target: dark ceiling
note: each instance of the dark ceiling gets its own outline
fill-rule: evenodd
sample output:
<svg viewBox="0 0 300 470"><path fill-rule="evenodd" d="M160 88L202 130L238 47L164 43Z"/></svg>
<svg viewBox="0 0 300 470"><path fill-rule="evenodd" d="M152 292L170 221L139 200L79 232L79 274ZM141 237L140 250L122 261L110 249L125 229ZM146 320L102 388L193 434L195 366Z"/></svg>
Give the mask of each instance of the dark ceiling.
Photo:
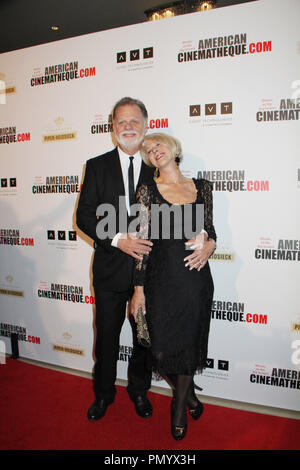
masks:
<svg viewBox="0 0 300 470"><path fill-rule="evenodd" d="M0 53L5 52L72 37L119 27L143 22L147 20L144 11L170 2L170 0L56 0L0 0ZM217 7L226 7L236 4L255 0L217 0ZM57 31L50 30L53 25L60 27Z"/></svg>

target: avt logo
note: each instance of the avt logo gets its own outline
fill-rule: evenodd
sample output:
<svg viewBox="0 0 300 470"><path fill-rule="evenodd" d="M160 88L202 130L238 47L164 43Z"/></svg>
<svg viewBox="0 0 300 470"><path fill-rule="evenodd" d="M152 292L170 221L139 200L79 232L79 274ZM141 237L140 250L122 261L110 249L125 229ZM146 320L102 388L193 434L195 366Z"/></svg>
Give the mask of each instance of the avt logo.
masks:
<svg viewBox="0 0 300 470"><path fill-rule="evenodd" d="M216 115L219 113L223 115L226 114L231 114L233 113L233 109L232 102L221 102L219 106L215 103L209 103L204 105L204 112L205 116ZM189 116L192 117L200 116L201 114L201 106L200 104L196 104L194 105L190 105L189 110Z"/></svg>
<svg viewBox="0 0 300 470"><path fill-rule="evenodd" d="M229 369L229 361L225 360L218 360L217 362L217 366L218 370L228 371ZM214 369L215 367L215 360L211 358L207 358L206 363L206 368Z"/></svg>
<svg viewBox="0 0 300 470"><path fill-rule="evenodd" d="M67 232L63 230L58 230L57 233L57 239L55 230L48 230L47 232L47 236L48 240L53 240L64 241L66 240ZM76 231L68 231L68 240L71 241L76 241L77 237Z"/></svg>
<svg viewBox="0 0 300 470"><path fill-rule="evenodd" d="M1 188L14 187L14 189L17 185L17 181L16 178L1 178Z"/></svg>
<svg viewBox="0 0 300 470"><path fill-rule="evenodd" d="M136 61L142 59L146 59L153 58L153 47L145 47L147 48L140 49L136 49L130 50L128 56L127 55L127 51L118 52L117 55L117 63L124 63L128 60L126 59L129 58L129 61Z"/></svg>

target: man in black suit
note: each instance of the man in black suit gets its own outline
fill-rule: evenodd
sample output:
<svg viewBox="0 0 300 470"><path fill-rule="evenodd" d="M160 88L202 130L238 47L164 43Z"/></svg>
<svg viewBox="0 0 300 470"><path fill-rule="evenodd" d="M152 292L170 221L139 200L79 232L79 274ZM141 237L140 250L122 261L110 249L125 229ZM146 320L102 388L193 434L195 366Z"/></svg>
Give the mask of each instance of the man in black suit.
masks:
<svg viewBox="0 0 300 470"><path fill-rule="evenodd" d="M145 165L140 156L139 149L147 129L147 110L141 101L130 98L124 98L115 105L112 115L114 132L118 145L114 150L87 161L85 175L77 210L77 225L85 233L94 240L95 249L93 265L93 282L96 305L96 332L94 379L95 400L88 411L88 419L95 420L103 417L109 404L113 403L116 391L115 385L120 333L125 317L126 305L133 292L133 275L134 259L141 259L143 254L150 253L152 242L121 232L119 227L120 195L127 206L127 223L131 222L130 207L134 202L134 192L139 185L153 179L153 169ZM151 371L148 365L148 350L138 344L134 334L133 351L128 368L128 385L127 390L139 416L149 418L152 414L152 406L146 395L151 385ZM97 209L102 204L111 204L116 210L116 232L107 238L99 237Z"/></svg>

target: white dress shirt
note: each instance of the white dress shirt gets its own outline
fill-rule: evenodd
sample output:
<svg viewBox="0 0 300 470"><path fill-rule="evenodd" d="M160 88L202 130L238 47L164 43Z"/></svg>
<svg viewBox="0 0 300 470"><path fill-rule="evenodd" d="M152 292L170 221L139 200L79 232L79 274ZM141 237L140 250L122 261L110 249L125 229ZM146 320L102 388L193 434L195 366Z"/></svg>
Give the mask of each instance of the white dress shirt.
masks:
<svg viewBox="0 0 300 470"><path fill-rule="evenodd" d="M135 189L136 189L140 174L141 167L142 163L142 158L141 160L140 152L134 153L136 154L129 155L124 152L118 147L118 151L119 155L123 178L123 180L125 191L126 205L127 211L129 214L130 204L129 199L128 176L128 171L130 163L130 156L134 157L133 161L134 181L134 185ZM111 242L112 246L116 247L119 239L122 233L117 233Z"/></svg>

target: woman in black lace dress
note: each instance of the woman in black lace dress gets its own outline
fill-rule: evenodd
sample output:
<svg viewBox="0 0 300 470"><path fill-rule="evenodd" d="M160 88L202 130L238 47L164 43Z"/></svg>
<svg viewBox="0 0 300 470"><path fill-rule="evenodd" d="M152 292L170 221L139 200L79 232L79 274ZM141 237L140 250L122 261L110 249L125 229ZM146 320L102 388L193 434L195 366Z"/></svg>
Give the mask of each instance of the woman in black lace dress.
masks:
<svg viewBox="0 0 300 470"><path fill-rule="evenodd" d="M195 395L193 378L196 371L202 371L206 364L208 340L213 292L213 281L207 260L214 250L216 237L212 216L213 210L211 185L209 181L185 178L179 170L181 155L181 145L175 138L159 133L146 136L141 152L146 163L156 168L156 176L152 183L140 186L137 192L137 199L140 206L140 236L151 240L153 244L151 253L136 263L135 276L135 289L131 304L131 311L135 318L139 307L145 310L152 343L153 369L171 382L174 392L171 409L171 431L174 438L178 440L185 436L187 428L187 406L193 419L198 419L204 407ZM197 216L200 205L204 205L204 228L208 238L208 243L201 247L201 239L206 235L200 234L190 241L191 237L185 233L197 233L198 221Z"/></svg>

